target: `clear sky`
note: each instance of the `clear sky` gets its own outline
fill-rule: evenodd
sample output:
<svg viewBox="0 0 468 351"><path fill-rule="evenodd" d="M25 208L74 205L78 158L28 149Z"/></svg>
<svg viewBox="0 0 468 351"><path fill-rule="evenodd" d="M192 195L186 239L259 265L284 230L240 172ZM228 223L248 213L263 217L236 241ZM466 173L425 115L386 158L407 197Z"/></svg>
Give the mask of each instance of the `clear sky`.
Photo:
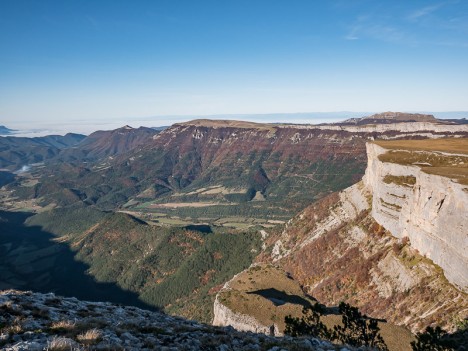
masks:
<svg viewBox="0 0 468 351"><path fill-rule="evenodd" d="M128 1L110 0L0 0L0 124L25 123L36 127L43 123L64 123L143 119L153 116L326 111L468 111L468 0L429 1L323 0L209 0L148 0Z"/></svg>

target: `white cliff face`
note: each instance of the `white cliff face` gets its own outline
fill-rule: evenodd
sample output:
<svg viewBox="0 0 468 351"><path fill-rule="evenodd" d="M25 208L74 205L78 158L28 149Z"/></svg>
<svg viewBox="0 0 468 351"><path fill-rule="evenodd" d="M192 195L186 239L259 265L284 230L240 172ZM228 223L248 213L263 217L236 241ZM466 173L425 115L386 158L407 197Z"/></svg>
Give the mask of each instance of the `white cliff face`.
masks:
<svg viewBox="0 0 468 351"><path fill-rule="evenodd" d="M371 195L363 187L361 182L358 183L340 192L340 205L335 208L330 208L329 215L314 228L314 230L309 233L307 237L300 245L301 249L306 246L327 232L355 219L361 212L369 208L366 196ZM357 240L353 237L359 237L359 228L353 227L350 234L350 240ZM279 259L276 257L275 261Z"/></svg>
<svg viewBox="0 0 468 351"><path fill-rule="evenodd" d="M342 130L355 133L365 132L366 133L373 132L382 133L390 131L397 131L401 133L417 133L418 135L429 134L432 132L437 133L455 133L468 132L468 125L457 125L439 124L427 122L408 122L406 123L376 124L372 124L359 126L337 126L333 125L315 126L308 126L308 128L316 128L326 130ZM438 136L433 135L434 138Z"/></svg>
<svg viewBox="0 0 468 351"><path fill-rule="evenodd" d="M230 326L239 331L248 331L256 333L262 333L267 335L278 336L283 335L279 331L276 325L267 326L262 324L258 320L251 316L235 312L230 309L219 301L219 295L217 295L214 304L214 313L213 326Z"/></svg>
<svg viewBox="0 0 468 351"><path fill-rule="evenodd" d="M248 269L235 275L231 280L226 282L221 290L216 296L214 304L214 317L212 325L217 326L230 326L239 331L244 331L248 332L261 333L266 335L279 336L283 335L275 324L267 326L262 323L252 316L245 314L234 312L220 301L220 293L232 290L231 283L237 279L239 275L243 274Z"/></svg>
<svg viewBox="0 0 468 351"><path fill-rule="evenodd" d="M408 237L412 247L441 267L446 277L449 281L463 290L468 291L468 187L445 177L423 173L418 166L407 166L379 161L378 156L388 150L372 143L367 143L368 165L364 178L364 183L373 194L372 207L372 215L374 219L398 238ZM395 177L403 181L393 182L383 181L386 176ZM414 180L410 182L403 182L409 178Z"/></svg>
<svg viewBox="0 0 468 351"><path fill-rule="evenodd" d="M468 124L461 125L426 122L398 122L392 123L370 124L356 126L352 125L326 124L322 125L305 124L301 125L295 124L282 124L276 125L238 121L223 121L201 120L193 120L181 124L181 126L202 126L208 126L215 129L223 127L244 128L270 128L274 126L276 128L288 128L313 130L314 129L324 130L343 131L354 133L382 133L389 132L412 133L416 135L424 135L430 138L446 137L448 135L437 135L437 133L449 133L453 136L457 135L462 136L468 132ZM297 136L292 141L299 142ZM167 129L160 134L170 132Z"/></svg>

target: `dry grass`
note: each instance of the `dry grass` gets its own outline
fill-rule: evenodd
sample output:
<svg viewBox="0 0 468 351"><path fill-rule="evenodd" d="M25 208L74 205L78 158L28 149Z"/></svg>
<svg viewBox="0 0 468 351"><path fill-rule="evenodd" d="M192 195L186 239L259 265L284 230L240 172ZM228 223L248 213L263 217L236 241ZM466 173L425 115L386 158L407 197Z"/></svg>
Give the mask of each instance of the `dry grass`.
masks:
<svg viewBox="0 0 468 351"><path fill-rule="evenodd" d="M83 333L78 335L77 338L78 341L84 344L90 345L98 343L101 339L102 338L102 334L100 330L94 328L87 331Z"/></svg>
<svg viewBox="0 0 468 351"><path fill-rule="evenodd" d="M313 304L315 302L305 296L298 283L287 277L284 272L272 266L255 266L237 276L235 280L230 283L231 290L219 293L221 302L233 310L242 314L251 315L263 324L268 326L274 323L278 326L279 330L283 331L285 326L284 319L288 314L297 317L302 316L302 309L304 304ZM284 299L284 304L277 306L270 298L281 300ZM261 294L255 292L262 291Z"/></svg>
<svg viewBox="0 0 468 351"><path fill-rule="evenodd" d="M413 176L402 176L386 175L383 179L384 183L388 184L392 183L398 185L409 187L412 187L416 182L416 178Z"/></svg>
<svg viewBox="0 0 468 351"><path fill-rule="evenodd" d="M404 165L411 165L420 167L423 172L446 177L453 179L464 185L468 185L468 157L460 154L468 154L468 139L443 139L439 140L413 140L379 141L375 143L391 150L379 156L379 160L383 162L389 162ZM439 153L439 151L457 153L452 155ZM394 182L395 179L385 178L384 182Z"/></svg>
<svg viewBox="0 0 468 351"><path fill-rule="evenodd" d="M74 346L74 342L71 339L60 337L56 338L54 338L48 342L46 350L51 351L66 351L73 350L75 345Z"/></svg>
<svg viewBox="0 0 468 351"><path fill-rule="evenodd" d="M455 179L461 184L466 185L468 185L468 167L463 168L459 167L455 169L450 167L423 167L422 169L425 173L443 176Z"/></svg>
<svg viewBox="0 0 468 351"><path fill-rule="evenodd" d="M425 152L392 151L379 155L379 160L383 162L390 162L405 165L416 165L422 167L437 167L460 168L468 168L468 157L464 156L448 155L443 155L435 153Z"/></svg>
<svg viewBox="0 0 468 351"><path fill-rule="evenodd" d="M14 323L9 326L8 326L2 330L2 332L7 333L13 334L17 334L23 332L23 328L22 328L21 324L17 323Z"/></svg>
<svg viewBox="0 0 468 351"><path fill-rule="evenodd" d="M75 327L75 323L71 321L67 320L63 320L55 322L54 322L50 325L50 329L52 330L65 331L70 331L74 329Z"/></svg>
<svg viewBox="0 0 468 351"><path fill-rule="evenodd" d="M219 296L222 303L235 312L254 317L261 323L266 326L276 324L282 333L285 326L284 317L288 315L295 317L302 317L302 306L301 302L308 301L311 305L316 302L305 295L297 281L290 279L283 271L271 266L262 265L253 267L237 276L230 284L232 290L221 292ZM387 323L378 323L381 329L381 333L391 351L411 351L410 343L413 339L411 332L404 328ZM282 305L277 306L267 298L251 293L254 291L270 289L273 288L278 292L286 294L292 300ZM322 316L322 320L329 329L336 325L340 325L342 317L336 314L331 313ZM293 301L295 296L298 301Z"/></svg>
<svg viewBox="0 0 468 351"><path fill-rule="evenodd" d="M450 153L467 154L468 156L468 138L445 138L441 139L435 139L413 140L382 140L374 141L374 143L386 149L399 150L422 151L437 151Z"/></svg>

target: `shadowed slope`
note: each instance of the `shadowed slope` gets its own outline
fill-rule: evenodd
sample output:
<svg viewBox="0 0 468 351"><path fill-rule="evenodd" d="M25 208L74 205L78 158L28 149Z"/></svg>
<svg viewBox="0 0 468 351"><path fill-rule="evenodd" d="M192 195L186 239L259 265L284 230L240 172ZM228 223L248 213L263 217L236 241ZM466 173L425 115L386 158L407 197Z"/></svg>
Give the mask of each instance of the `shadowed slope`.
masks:
<svg viewBox="0 0 468 351"><path fill-rule="evenodd" d="M25 226L24 221L33 214L25 213L0 211L0 289L12 289L31 290L41 292L52 292L66 296L70 296L93 301L108 301L152 309L155 308L140 301L136 294L123 290L113 283L97 283L87 272L89 267L85 264L76 260L75 255L66 244L60 242L50 233L43 230L38 226Z"/></svg>

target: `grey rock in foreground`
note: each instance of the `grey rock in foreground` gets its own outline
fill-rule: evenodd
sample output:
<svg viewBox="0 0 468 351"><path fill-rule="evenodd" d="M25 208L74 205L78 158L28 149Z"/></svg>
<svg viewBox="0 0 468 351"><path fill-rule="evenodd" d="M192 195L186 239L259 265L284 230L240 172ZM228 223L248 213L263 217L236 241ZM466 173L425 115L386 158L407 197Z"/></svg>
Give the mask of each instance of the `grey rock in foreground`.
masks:
<svg viewBox="0 0 468 351"><path fill-rule="evenodd" d="M9 290L0 292L0 349L9 351L32 350L162 350L170 351L181 350L215 350L222 351L235 350L270 351L293 350L356 350L353 348L334 345L328 342L312 338L293 338L289 337L277 338L260 334L239 332L230 327L216 327L167 315L160 312L152 312L129 306L126 307L102 302L85 302L72 298L58 297L51 293L46 294Z"/></svg>

